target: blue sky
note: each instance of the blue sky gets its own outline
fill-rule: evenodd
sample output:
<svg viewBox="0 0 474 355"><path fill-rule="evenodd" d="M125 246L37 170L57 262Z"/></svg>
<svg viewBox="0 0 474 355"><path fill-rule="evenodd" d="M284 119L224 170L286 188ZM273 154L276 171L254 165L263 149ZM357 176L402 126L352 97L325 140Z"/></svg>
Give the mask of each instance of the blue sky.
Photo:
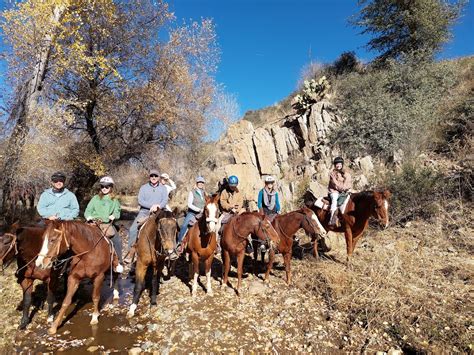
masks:
<svg viewBox="0 0 474 355"><path fill-rule="evenodd" d="M248 110L262 108L276 103L294 90L302 67L311 60L322 62L331 62L345 51L355 51L358 57L367 62L375 55L362 48L369 38L358 34L360 30L352 27L348 23L347 19L358 11L357 1L339 0L169 0L170 6L179 21L193 19L198 20L202 17L211 17L215 21L219 44L222 52L221 62L217 76L218 81L225 85L227 91L236 95L242 114ZM464 11L464 15L454 29L454 37L441 54L440 58L450 58L474 54L474 4L471 0ZM0 0L0 9L4 9L9 0ZM4 66L0 66L1 71L5 70Z"/></svg>
<svg viewBox="0 0 474 355"><path fill-rule="evenodd" d="M353 28L348 23L348 18L358 12L357 1L339 0L171 0L170 5L178 19L199 19L203 17L210 17L214 19L222 53L220 68L218 74L218 80L224 84L228 91L236 95L241 108L241 114L250 109L256 109L271 105L285 97L294 90L302 67L311 60L322 62L331 62L345 51L355 51L358 57L366 61L374 57L374 53L368 53L363 47L370 37L359 35L360 29ZM454 38L452 43L448 44L440 57L450 58L474 54L474 5L472 0L465 10L464 15L454 29Z"/></svg>

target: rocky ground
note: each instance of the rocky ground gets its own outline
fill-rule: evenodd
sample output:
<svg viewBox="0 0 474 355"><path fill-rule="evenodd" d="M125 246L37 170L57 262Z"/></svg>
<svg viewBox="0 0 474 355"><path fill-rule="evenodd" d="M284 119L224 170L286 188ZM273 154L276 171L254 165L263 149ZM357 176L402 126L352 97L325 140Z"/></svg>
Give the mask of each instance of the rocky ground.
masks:
<svg viewBox="0 0 474 355"><path fill-rule="evenodd" d="M472 256L474 246L472 225L466 224L448 232L446 224L434 223L414 223L381 231L371 230L356 251L351 268L346 268L343 237L330 237L333 250L318 262L308 255L292 261L294 284L289 287L285 285L280 255L270 283L266 286L260 279L248 274L243 283L243 292L240 298L229 288L220 288L220 261L214 263L213 281L214 297L207 296L203 287L199 288L197 298L191 299L189 285L184 281L186 266L183 259L178 265L177 273L180 278L174 277L161 284L157 306L150 308L148 294L143 295L135 318L128 320L125 316L130 300L133 284L129 278L121 281L125 291L119 302L112 303L110 290L105 285L103 295L105 302L98 327L89 327L90 299L86 282L79 295L77 309L55 336L47 336L45 310L38 310L26 331L15 330L21 315L15 308L22 294L13 277L13 268L8 269L0 278L0 336L0 346L3 351L33 350L37 352L63 351L72 353L77 351L126 352L234 352L245 351L268 352L332 352L337 350L377 352L418 351L472 352L474 323L473 286L474 264Z"/></svg>

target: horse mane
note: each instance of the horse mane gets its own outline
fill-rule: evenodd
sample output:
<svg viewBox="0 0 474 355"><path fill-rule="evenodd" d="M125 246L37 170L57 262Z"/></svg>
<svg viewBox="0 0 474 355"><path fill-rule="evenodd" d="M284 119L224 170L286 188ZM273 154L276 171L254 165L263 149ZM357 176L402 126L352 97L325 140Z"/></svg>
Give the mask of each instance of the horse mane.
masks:
<svg viewBox="0 0 474 355"><path fill-rule="evenodd" d="M351 196L354 202L356 202L361 199L366 199L373 198L374 194L374 191L372 190L366 190L368 191L364 191L352 194Z"/></svg>
<svg viewBox="0 0 474 355"><path fill-rule="evenodd" d="M97 228L90 228L92 227L80 221L59 221L51 224L52 228L57 228L63 226L66 233L69 234L79 234L88 241L92 243L96 242L97 238L101 238L102 236L100 228L96 227Z"/></svg>

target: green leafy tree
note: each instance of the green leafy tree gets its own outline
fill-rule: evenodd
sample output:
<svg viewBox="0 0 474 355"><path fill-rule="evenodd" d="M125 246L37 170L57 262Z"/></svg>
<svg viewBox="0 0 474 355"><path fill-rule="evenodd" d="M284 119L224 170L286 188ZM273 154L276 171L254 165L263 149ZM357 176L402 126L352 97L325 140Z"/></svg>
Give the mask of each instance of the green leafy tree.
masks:
<svg viewBox="0 0 474 355"><path fill-rule="evenodd" d="M420 58L431 59L451 37L450 28L459 17L466 0L451 2L443 0L359 0L359 4L362 8L357 16L352 19L352 23L362 28L362 34L370 34L374 36L367 44L368 49L380 53L376 59L377 63L384 62L388 59L400 59L406 54L416 53Z"/></svg>

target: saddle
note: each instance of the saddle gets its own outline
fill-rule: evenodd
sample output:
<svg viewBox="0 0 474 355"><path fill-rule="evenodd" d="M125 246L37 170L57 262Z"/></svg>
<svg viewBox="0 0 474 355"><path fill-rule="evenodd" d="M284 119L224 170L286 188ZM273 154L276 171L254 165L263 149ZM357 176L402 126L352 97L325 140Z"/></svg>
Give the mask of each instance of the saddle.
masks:
<svg viewBox="0 0 474 355"><path fill-rule="evenodd" d="M339 211L340 209L341 214L344 214L346 208L350 198L351 194L350 192L345 192L347 193L341 193L338 198L337 204ZM322 197L318 198L314 204L317 207L324 210L328 210L330 209L331 201L329 196L325 197Z"/></svg>

